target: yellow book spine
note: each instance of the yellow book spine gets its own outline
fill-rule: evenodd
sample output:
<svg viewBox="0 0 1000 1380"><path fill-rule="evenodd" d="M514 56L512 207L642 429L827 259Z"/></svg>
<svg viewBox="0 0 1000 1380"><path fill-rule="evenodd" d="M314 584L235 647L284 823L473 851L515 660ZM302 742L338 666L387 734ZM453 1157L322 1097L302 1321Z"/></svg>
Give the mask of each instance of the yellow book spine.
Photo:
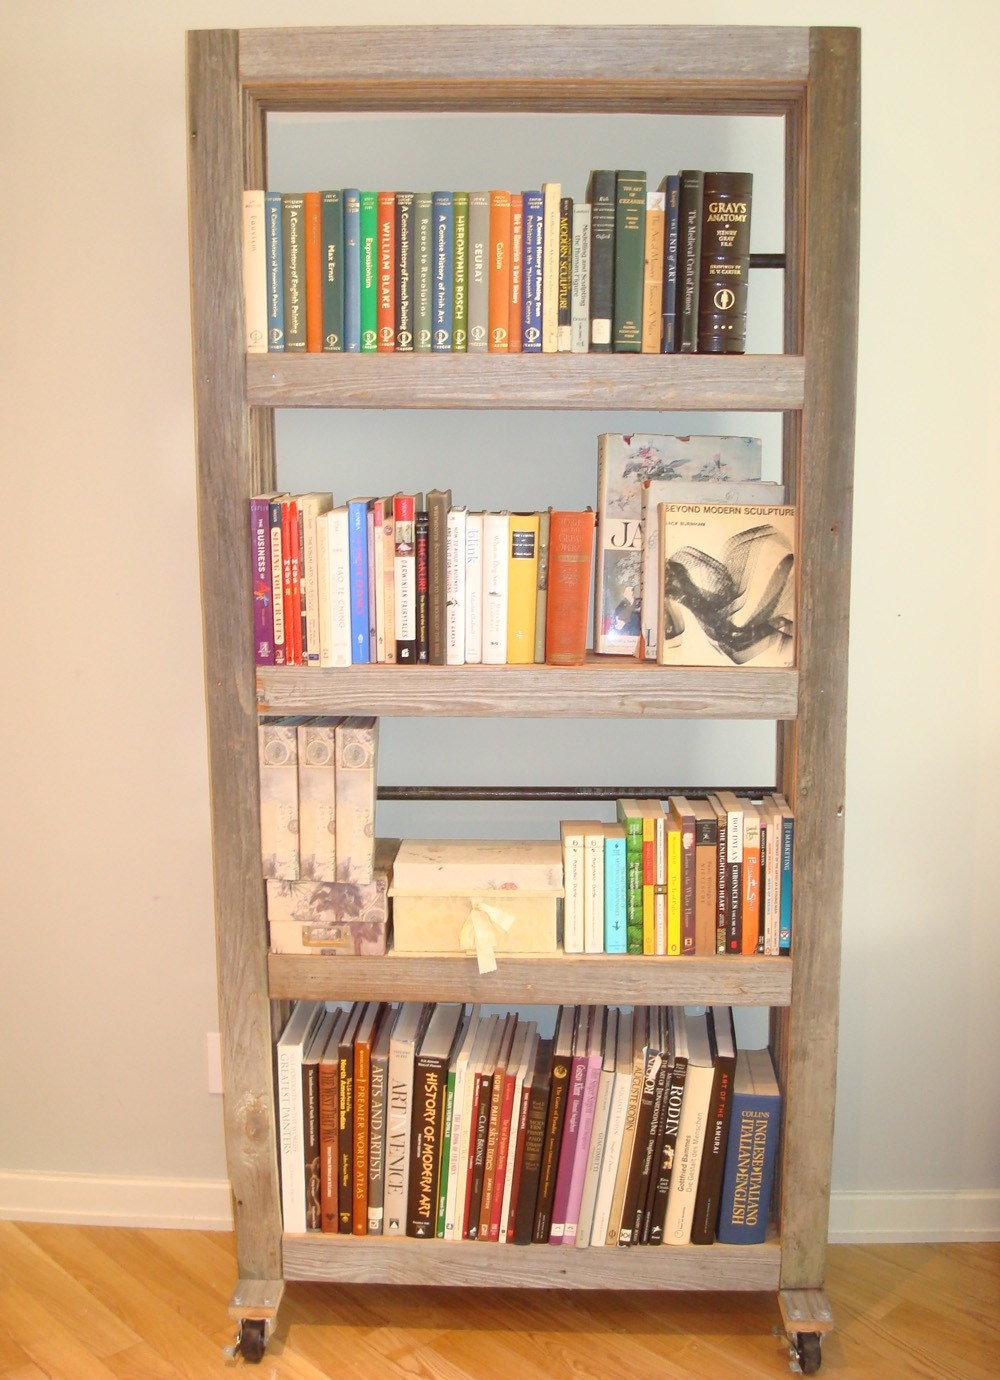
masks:
<svg viewBox="0 0 1000 1380"><path fill-rule="evenodd" d="M666 886L667 912L667 954L673 956L680 955L682 948L682 842L680 826L674 821L669 821L667 827L667 882Z"/></svg>
<svg viewBox="0 0 1000 1380"><path fill-rule="evenodd" d="M508 555L507 662L511 664L528 664L534 662L538 567L539 514L535 513L512 513L510 517Z"/></svg>

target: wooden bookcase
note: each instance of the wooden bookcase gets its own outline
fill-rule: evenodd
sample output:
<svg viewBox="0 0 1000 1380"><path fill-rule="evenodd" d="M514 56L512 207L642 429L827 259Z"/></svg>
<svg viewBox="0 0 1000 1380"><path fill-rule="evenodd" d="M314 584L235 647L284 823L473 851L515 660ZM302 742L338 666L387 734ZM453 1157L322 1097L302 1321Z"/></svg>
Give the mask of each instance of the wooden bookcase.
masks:
<svg viewBox="0 0 1000 1380"><path fill-rule="evenodd" d="M859 34L850 28L530 28L284 29L193 32L188 43L191 244L199 505L226 1137L240 1273L230 1312L256 1328L261 1349L289 1279L518 1286L778 1290L786 1326L808 1369L818 1367L819 1337L831 1324L823 1289L836 1069L857 285ZM273 414L275 407L391 408L580 408L781 412L786 483L800 511L797 670L677 670L595 657L582 670L522 667L282 669L254 672L246 505L250 493L277 487ZM265 182L266 116L283 111L524 112L778 115L785 135L785 279L784 354L740 356L519 356L243 355L240 192ZM796 811L796 909L793 959L630 959L591 957L507 961L490 978L478 978L472 961L356 960L269 956L259 858L256 744L257 714L263 710L382 714L751 718L773 720L778 740L776 782ZM303 996L343 999L384 997L521 1002L722 1002L770 1007L772 1044L786 1094L779 1203L773 1237L764 1245L586 1251L281 1234L271 1039L286 1002Z"/></svg>

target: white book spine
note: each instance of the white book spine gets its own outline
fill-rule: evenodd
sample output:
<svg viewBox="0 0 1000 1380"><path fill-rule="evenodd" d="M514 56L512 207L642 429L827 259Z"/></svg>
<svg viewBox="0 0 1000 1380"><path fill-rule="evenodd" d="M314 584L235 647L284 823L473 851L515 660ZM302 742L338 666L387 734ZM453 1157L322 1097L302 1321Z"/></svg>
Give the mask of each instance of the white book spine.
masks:
<svg viewBox="0 0 1000 1380"><path fill-rule="evenodd" d="M589 349L590 323L590 269L591 209L589 203L574 203L573 213L572 246L571 351L575 353L587 353Z"/></svg>
<svg viewBox="0 0 1000 1380"><path fill-rule="evenodd" d="M584 836L583 881L584 905L584 953L600 953L604 951L604 831L588 830Z"/></svg>
<svg viewBox="0 0 1000 1380"><path fill-rule="evenodd" d="M348 513L345 505L319 515L317 520L320 662L321 667L342 667L351 665L350 607L348 545Z"/></svg>
<svg viewBox="0 0 1000 1380"><path fill-rule="evenodd" d="M663 1244L682 1245L690 1243L693 1213L709 1112L714 1071L710 1064L689 1063L687 1069L664 1225Z"/></svg>
<svg viewBox="0 0 1000 1380"><path fill-rule="evenodd" d="M406 1236L411 1110L411 1096L415 1051L415 1040L392 1038L390 1045L386 1107L386 1132L383 1215L384 1236Z"/></svg>
<svg viewBox="0 0 1000 1380"><path fill-rule="evenodd" d="M245 348L248 353L266 353L268 348L267 303L267 268L265 203L263 190L250 189L243 191L243 271Z"/></svg>
<svg viewBox="0 0 1000 1380"><path fill-rule="evenodd" d="M456 506L449 510L446 527L446 665L464 665L466 660L466 544L467 511L464 507Z"/></svg>
<svg viewBox="0 0 1000 1380"><path fill-rule="evenodd" d="M542 183L544 228L543 251L542 331L542 350L545 354L558 352L559 239L561 183L555 182Z"/></svg>
<svg viewBox="0 0 1000 1380"><path fill-rule="evenodd" d="M465 664L481 664L483 656L483 513L469 513L466 520L465 575Z"/></svg>
<svg viewBox="0 0 1000 1380"><path fill-rule="evenodd" d="M483 566L483 663L493 665L506 664L507 634L508 555L509 516L506 512L484 514Z"/></svg>
<svg viewBox="0 0 1000 1380"><path fill-rule="evenodd" d="M606 1245L617 1174L625 1137L625 1123L631 1085L631 1069L616 1071L611 1099L603 1158L590 1237L590 1246L602 1247Z"/></svg>

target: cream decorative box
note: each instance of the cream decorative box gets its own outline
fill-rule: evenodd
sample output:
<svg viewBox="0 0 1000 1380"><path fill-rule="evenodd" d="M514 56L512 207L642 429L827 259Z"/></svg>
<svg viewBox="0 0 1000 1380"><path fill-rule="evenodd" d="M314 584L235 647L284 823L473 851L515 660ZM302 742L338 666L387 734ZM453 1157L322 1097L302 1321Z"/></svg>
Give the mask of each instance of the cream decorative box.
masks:
<svg viewBox="0 0 1000 1380"><path fill-rule="evenodd" d="M393 872L393 859L399 844L398 839L380 839L376 842L373 878L369 883L267 880L267 911L271 952L319 955L348 954L379 956L386 954L391 931L388 895Z"/></svg>
<svg viewBox="0 0 1000 1380"><path fill-rule="evenodd" d="M494 953L549 953L558 950L563 877L561 844L556 841L524 840L403 840L396 858L392 885L394 948L396 953L443 954L476 953L481 972L495 969Z"/></svg>

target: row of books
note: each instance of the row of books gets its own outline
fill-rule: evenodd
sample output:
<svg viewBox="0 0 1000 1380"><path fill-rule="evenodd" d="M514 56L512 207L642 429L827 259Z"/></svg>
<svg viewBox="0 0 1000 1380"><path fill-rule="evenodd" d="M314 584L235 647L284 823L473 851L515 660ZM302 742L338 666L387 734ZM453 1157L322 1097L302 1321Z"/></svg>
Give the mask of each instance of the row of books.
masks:
<svg viewBox="0 0 1000 1380"><path fill-rule="evenodd" d="M560 1006L551 1037L520 1013L490 1014L476 1004L362 1002L341 1009L303 999L293 1009L276 1049L284 1231L577 1247L758 1243L766 1238L780 1115L780 1091L767 1050L737 1050L731 1008Z"/></svg>
<svg viewBox="0 0 1000 1380"><path fill-rule="evenodd" d="M761 478L762 444L757 437L602 433L598 438L597 575L595 582L594 649L601 653L633 656L667 665L706 666L718 665L791 666L795 661L795 589L796 509L785 501L785 485Z"/></svg>
<svg viewBox="0 0 1000 1380"><path fill-rule="evenodd" d="M752 184L750 173L688 170L666 176L654 191L641 170L596 170L590 176L586 200L564 196L561 182L545 182L537 191L374 191L346 188L283 194L254 189L244 192L244 279L247 351L548 353L603 351L657 353L691 352L738 353L744 350Z"/></svg>
<svg viewBox="0 0 1000 1380"><path fill-rule="evenodd" d="M595 521L594 511L474 512L452 502L451 490L432 489L429 493L356 498L336 505L331 493L265 493L249 500L255 660L257 664L343 667L355 664L441 665L531 663L581 665L586 652Z"/></svg>

